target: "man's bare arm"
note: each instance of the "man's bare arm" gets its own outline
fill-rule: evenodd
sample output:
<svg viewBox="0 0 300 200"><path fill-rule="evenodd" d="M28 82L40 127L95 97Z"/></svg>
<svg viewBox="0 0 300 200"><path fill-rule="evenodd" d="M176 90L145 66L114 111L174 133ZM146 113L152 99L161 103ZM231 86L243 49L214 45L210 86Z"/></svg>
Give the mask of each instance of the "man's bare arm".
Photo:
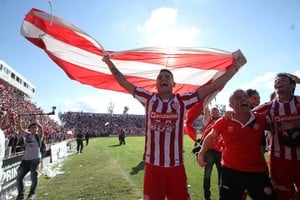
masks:
<svg viewBox="0 0 300 200"><path fill-rule="evenodd" d="M198 163L200 167L204 167L205 166L205 162L204 158L205 154L207 151L211 146L214 140L218 137L218 134L213 128L210 133L206 136L204 140L200 150L198 154Z"/></svg>
<svg viewBox="0 0 300 200"><path fill-rule="evenodd" d="M246 59L240 50L239 50L233 53L234 62L233 65L224 75L217 79L212 83L208 85L198 89L198 92L200 100L202 100L208 95L216 91L224 86L233 76L238 70L240 67L244 65L247 61Z"/></svg>
<svg viewBox="0 0 300 200"><path fill-rule="evenodd" d="M126 79L126 78L117 68L111 60L110 61L109 55L104 55L102 61L106 63L111 72L120 85L125 89L131 94L133 94L136 86L134 85Z"/></svg>
<svg viewBox="0 0 300 200"><path fill-rule="evenodd" d="M42 125L36 120L36 122L34 123L36 123L38 128L38 132L40 136L40 138L43 138L44 136L44 130Z"/></svg>
<svg viewBox="0 0 300 200"><path fill-rule="evenodd" d="M21 117L19 114L17 121L17 130L20 131L18 132L22 134L26 132L25 131L22 125Z"/></svg>

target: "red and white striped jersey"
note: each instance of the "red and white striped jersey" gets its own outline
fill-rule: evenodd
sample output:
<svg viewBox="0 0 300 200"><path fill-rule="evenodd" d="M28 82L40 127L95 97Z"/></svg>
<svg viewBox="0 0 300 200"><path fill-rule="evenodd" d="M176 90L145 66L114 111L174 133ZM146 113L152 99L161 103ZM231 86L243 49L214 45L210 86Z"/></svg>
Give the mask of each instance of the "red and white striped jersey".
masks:
<svg viewBox="0 0 300 200"><path fill-rule="evenodd" d="M177 166L183 164L183 137L184 133L183 128L186 111L199 101L198 93L197 91L174 95L170 100L163 100L155 93L151 92L139 87L137 87L133 96L145 106L145 133L146 137L145 142L145 148L143 158L145 162L158 166L167 167Z"/></svg>
<svg viewBox="0 0 300 200"><path fill-rule="evenodd" d="M272 137L271 146L271 155L289 160L296 160L300 161L300 147L290 147L284 144L283 139L283 134L285 133L282 127L283 127L292 122L294 123L296 122L300 123L300 96L294 96L288 101L280 101L276 99L273 101L268 102L257 107L255 109L256 112L263 113L270 118L272 125L273 129L271 139Z"/></svg>

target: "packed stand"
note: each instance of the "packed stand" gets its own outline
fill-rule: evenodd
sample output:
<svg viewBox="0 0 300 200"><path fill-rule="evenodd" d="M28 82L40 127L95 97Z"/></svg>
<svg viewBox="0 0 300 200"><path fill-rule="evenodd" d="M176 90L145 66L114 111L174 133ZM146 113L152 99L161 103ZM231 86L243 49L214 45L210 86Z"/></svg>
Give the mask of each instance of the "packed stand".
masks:
<svg viewBox="0 0 300 200"><path fill-rule="evenodd" d="M9 124L5 127L4 131L6 140L6 152L5 157L12 156L16 154L22 154L24 149L24 138L18 134L16 126L17 124L18 115L21 115L21 119L24 127L28 126L33 116L29 114L36 114L43 113L42 109L36 106L26 94L14 87L10 85L2 80L0 80L0 89L1 97L0 102L1 112L7 113L9 120ZM45 133L44 140L48 147L51 144L62 141L70 137L67 132L60 124L49 117L49 115L37 115L37 117L42 124L45 128Z"/></svg>
<svg viewBox="0 0 300 200"><path fill-rule="evenodd" d="M122 128L127 136L135 136L144 135L144 115L139 115L117 114L107 114L97 113L75 112L68 112L59 114L59 117L62 124L66 129L75 129L79 128L83 130L84 134L89 133L91 137L100 137L113 135L117 135L119 128Z"/></svg>

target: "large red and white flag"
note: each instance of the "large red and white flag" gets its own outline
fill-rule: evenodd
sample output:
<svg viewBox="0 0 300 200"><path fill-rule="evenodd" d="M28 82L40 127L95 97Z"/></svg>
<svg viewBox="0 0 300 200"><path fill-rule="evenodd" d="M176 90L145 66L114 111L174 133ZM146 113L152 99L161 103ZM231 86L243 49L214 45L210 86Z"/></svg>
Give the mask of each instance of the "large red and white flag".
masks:
<svg viewBox="0 0 300 200"><path fill-rule="evenodd" d="M233 60L233 56L231 52L209 48L197 48L177 47L171 48L151 47L122 51L105 51L101 44L92 37L79 28L64 20L40 10L33 8L25 17L21 29L21 34L28 40L45 51L50 58L60 67L61 67L70 78L84 84L90 85L97 88L111 90L121 92L126 92L113 77L105 63L101 61L104 54L108 52L111 59L122 73L126 76L129 81L136 85L147 89L151 91L155 91L156 76L161 68L167 68L171 70L174 75L176 83L174 90L175 93L191 91L196 89L204 85L209 84L221 76L232 66ZM206 105L217 93L217 91L205 99L190 112L190 118L188 112L187 126L191 126L193 121L197 118L202 111L203 105ZM194 133L186 132L195 140L196 137Z"/></svg>

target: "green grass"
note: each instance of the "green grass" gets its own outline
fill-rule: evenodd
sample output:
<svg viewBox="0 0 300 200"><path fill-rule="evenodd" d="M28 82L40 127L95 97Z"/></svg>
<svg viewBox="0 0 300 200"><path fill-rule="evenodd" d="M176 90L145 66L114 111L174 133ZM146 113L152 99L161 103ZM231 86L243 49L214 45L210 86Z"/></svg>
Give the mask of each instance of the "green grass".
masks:
<svg viewBox="0 0 300 200"><path fill-rule="evenodd" d="M118 146L118 138L114 137L106 138L92 138L88 147L84 146L83 154L75 154L65 159L61 171L65 173L57 175L53 178L46 178L44 175L40 176L39 183L37 190L37 200L47 199L54 200L87 200L91 199L134 200L142 199L143 178L144 170L141 164L144 147L144 137L126 137L126 145ZM203 169L198 166L191 152L193 145L193 141L185 136L185 165L188 177L189 191L192 200L198 200L203 198L202 183ZM216 169L214 168L211 188L212 194L212 199L218 199L218 193L216 175Z"/></svg>

